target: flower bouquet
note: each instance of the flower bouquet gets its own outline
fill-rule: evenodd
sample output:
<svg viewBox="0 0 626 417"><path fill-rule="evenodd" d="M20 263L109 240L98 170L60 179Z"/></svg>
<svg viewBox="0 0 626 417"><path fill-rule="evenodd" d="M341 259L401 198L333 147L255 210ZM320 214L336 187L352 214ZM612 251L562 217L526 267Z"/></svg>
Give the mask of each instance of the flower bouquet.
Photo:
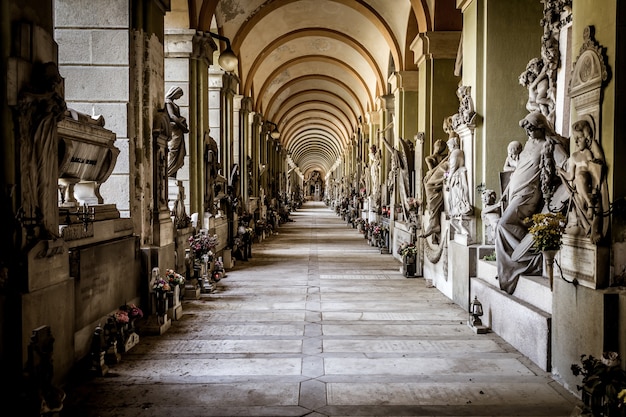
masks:
<svg viewBox="0 0 626 417"><path fill-rule="evenodd" d="M126 352L138 343L139 338L136 332L136 328L135 321L143 317L143 311L134 304L125 304L120 306L114 315L116 321L118 326L118 349L123 352Z"/></svg>
<svg viewBox="0 0 626 417"><path fill-rule="evenodd" d="M139 319L143 317L143 311L138 307L134 304L126 304L124 305L119 307L118 311L122 311L126 313L128 317L131 322L134 320Z"/></svg>
<svg viewBox="0 0 626 417"><path fill-rule="evenodd" d="M540 251L553 250L560 250L562 243L562 236L565 230L566 223L566 219L564 215L560 213L538 213L540 214L535 214L530 218L526 218L523 222L530 226L528 232L532 235L535 248Z"/></svg>
<svg viewBox="0 0 626 417"><path fill-rule="evenodd" d="M201 259L203 255L212 254L212 252L216 247L218 242L218 238L217 234L212 235L208 235L208 233L201 232L189 238L190 249L191 255L197 259Z"/></svg>
<svg viewBox="0 0 626 417"><path fill-rule="evenodd" d="M408 256L414 256L417 254L418 250L414 243L410 243L404 242L398 247L398 253L404 258Z"/></svg>
<svg viewBox="0 0 626 417"><path fill-rule="evenodd" d="M185 278L180 274L176 272L172 269L167 269L166 272L166 278L170 286L171 287L175 287L180 285L184 285L185 281Z"/></svg>
<svg viewBox="0 0 626 417"><path fill-rule="evenodd" d="M160 277L155 280L153 284L152 289L157 292L164 292L171 291L171 288L169 282L164 279Z"/></svg>

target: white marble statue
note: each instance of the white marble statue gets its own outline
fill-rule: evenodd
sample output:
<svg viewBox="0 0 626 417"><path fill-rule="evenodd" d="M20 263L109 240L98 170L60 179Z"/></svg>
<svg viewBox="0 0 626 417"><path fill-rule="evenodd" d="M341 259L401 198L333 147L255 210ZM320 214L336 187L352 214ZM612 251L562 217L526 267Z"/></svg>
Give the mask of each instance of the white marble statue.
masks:
<svg viewBox="0 0 626 417"><path fill-rule="evenodd" d="M495 243L499 284L501 289L510 294L514 292L520 275L537 275L541 273L542 263L542 255L531 251L532 241L525 219L543 210L545 206L542 190L545 185L541 180L547 180L544 170L547 165L563 166L566 161L568 154L562 138L555 133L550 123L542 113L532 112L520 121L520 126L525 129L528 139L519 157L517 167L511 174L508 184L501 197L501 201L506 204L496 230Z"/></svg>
<svg viewBox="0 0 626 417"><path fill-rule="evenodd" d="M429 215L429 222L421 237L427 237L433 235L433 243L439 243L439 234L441 230L440 219L444 204L443 195L443 188L445 179L445 175L448 170L448 160L449 156L446 151L447 150L446 143L440 139L433 144L433 153L424 159L429 169L426 173L423 180L424 184L424 189Z"/></svg>
<svg viewBox="0 0 626 417"><path fill-rule="evenodd" d="M171 136L168 141L168 160L167 175L171 178L176 178L177 171L183 166L186 153L186 148L184 134L189 132L186 119L180 115L180 111L179 107L174 101L182 97L183 91L180 87L172 86L166 95L165 102L165 109L169 117L171 128Z"/></svg>
<svg viewBox="0 0 626 417"><path fill-rule="evenodd" d="M519 155L523 148L522 144L519 141L515 140L509 143L507 147L507 156L502 170L506 172L515 170L519 159Z"/></svg>
<svg viewBox="0 0 626 417"><path fill-rule="evenodd" d="M370 146L369 162L370 170L371 196L370 194L370 209L377 209L380 199L380 151L375 144Z"/></svg>
<svg viewBox="0 0 626 417"><path fill-rule="evenodd" d="M567 170L558 167L558 173L568 185L571 197L567 228L567 233L589 237L593 243L597 243L603 237L605 229L602 223L603 218L602 213L608 209L608 193L606 179L606 164L603 152L599 144L594 138L593 126L588 120L579 120L572 125L572 134L577 150L573 152L569 158Z"/></svg>
<svg viewBox="0 0 626 417"><path fill-rule="evenodd" d="M481 199L483 206L481 214L481 219L482 217L485 233L485 244L493 244L494 242L495 231L499 220L501 216L501 204L497 201L496 192L491 189L482 190Z"/></svg>

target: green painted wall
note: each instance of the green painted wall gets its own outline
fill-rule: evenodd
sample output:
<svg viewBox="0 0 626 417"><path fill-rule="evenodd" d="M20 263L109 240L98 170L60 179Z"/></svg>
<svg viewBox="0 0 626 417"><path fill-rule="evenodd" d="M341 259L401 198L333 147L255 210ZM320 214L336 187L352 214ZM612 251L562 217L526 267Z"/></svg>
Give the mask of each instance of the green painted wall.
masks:
<svg viewBox="0 0 626 417"><path fill-rule="evenodd" d="M511 0L506 2L496 1L481 1L483 7L477 10L477 47L483 49L476 54L480 79L476 79L476 110L478 114L476 134L476 167L482 167L482 172L475 172L476 184L485 183L487 187L496 190L500 195L499 174L506 158L506 149L509 142L516 139L525 144L526 138L524 132L519 126L519 121L529 113L525 107L529 91L519 83L518 78L532 58L540 56L542 29L540 23L542 15L542 4L537 0Z"/></svg>

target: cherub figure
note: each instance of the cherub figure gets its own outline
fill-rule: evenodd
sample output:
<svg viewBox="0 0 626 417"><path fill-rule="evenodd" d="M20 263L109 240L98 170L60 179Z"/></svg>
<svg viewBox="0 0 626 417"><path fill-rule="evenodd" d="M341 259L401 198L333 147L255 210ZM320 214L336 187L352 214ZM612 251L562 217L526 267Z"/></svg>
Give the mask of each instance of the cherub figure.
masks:
<svg viewBox="0 0 626 417"><path fill-rule="evenodd" d="M503 171L512 171L516 169L519 158L519 155L523 148L522 144L518 141L514 140L509 143L507 149L507 157L504 164Z"/></svg>
<svg viewBox="0 0 626 417"><path fill-rule="evenodd" d="M602 149L594 138L593 128L590 122L586 120L579 120L572 125L572 134L577 150L572 153L568 161L567 170L558 167L558 173L568 185L571 197L570 205L571 205L570 217L566 232L590 237L593 243L597 243L602 237L604 233L602 225L602 214L605 209L607 199L605 175L606 166Z"/></svg>

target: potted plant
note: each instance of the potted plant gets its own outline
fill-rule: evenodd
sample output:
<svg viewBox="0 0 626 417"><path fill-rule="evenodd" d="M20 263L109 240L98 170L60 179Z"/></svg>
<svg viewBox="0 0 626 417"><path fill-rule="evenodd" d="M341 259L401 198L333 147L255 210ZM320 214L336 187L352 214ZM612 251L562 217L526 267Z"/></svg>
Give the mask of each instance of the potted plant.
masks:
<svg viewBox="0 0 626 417"><path fill-rule="evenodd" d="M582 398L584 405L583 411L586 415L608 417L618 416L622 417L626 416L626 372L621 367L621 361L618 352L604 352L600 359L590 355L581 355L581 364L571 364L571 371L576 376L582 376L582 385L577 385L577 389L582 392Z"/></svg>

